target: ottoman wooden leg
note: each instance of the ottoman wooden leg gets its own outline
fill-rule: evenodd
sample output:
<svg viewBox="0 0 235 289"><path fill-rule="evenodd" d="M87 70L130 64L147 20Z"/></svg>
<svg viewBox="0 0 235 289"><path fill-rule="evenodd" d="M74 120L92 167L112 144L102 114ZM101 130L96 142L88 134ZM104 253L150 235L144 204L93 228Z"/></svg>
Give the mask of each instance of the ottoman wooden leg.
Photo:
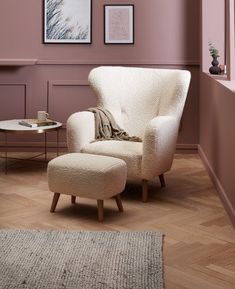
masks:
<svg viewBox="0 0 235 289"><path fill-rule="evenodd" d="M103 200L97 200L98 214L98 219L100 222L103 221L103 214L104 216L103 207Z"/></svg>
<svg viewBox="0 0 235 289"><path fill-rule="evenodd" d="M54 193L54 194L51 206L50 212L55 212L56 207L60 196L60 193Z"/></svg>
<svg viewBox="0 0 235 289"><path fill-rule="evenodd" d="M115 196L116 203L118 208L120 212L123 212L123 207L122 202L120 196L120 194L119 194Z"/></svg>
<svg viewBox="0 0 235 289"><path fill-rule="evenodd" d="M163 174L159 175L159 177L160 183L162 188L165 187L166 187L164 176L164 174Z"/></svg>
<svg viewBox="0 0 235 289"><path fill-rule="evenodd" d="M142 182L142 198L143 202L147 202L148 198L148 181L143 179Z"/></svg>
<svg viewBox="0 0 235 289"><path fill-rule="evenodd" d="M71 196L71 203L74 204L75 204L76 200L76 196Z"/></svg>

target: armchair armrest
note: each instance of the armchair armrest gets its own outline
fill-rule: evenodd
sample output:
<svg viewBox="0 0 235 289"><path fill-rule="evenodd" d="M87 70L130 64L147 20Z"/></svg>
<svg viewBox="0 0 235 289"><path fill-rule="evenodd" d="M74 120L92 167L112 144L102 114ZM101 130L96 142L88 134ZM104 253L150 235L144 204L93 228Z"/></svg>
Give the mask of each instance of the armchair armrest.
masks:
<svg viewBox="0 0 235 289"><path fill-rule="evenodd" d="M71 152L80 152L83 147L95 139L95 126L94 115L92 112L84 111L82 112L78 112L73 114L68 118L67 123L67 139L68 151Z"/></svg>
<svg viewBox="0 0 235 289"><path fill-rule="evenodd" d="M179 121L175 117L171 116L158 116L150 121L146 128L143 141L143 148L142 171L142 175L143 179L150 180L157 176L162 174L170 169L172 164L175 150L178 133Z"/></svg>

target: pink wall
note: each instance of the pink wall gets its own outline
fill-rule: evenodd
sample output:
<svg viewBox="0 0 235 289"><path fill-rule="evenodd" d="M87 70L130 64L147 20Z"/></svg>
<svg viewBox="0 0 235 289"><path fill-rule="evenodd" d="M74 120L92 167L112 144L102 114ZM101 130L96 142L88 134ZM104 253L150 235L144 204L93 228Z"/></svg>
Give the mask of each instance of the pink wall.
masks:
<svg viewBox="0 0 235 289"><path fill-rule="evenodd" d="M37 110L49 110L52 117L64 122L71 113L95 104L95 98L87 84L87 75L92 68L99 65L129 65L149 67L167 67L189 69L192 73L192 81L182 123L182 128L179 138L179 143L190 147L198 142L198 120L199 70L199 0L153 0L143 1L137 0L127 1L121 0L117 3L131 4L135 4L135 45L103 45L103 4L116 3L115 1L93 0L93 32L91 45L67 44L42 44L42 37L42 1L22 0L1 0L0 19L0 33L1 37L0 58L34 58L38 59L37 65L21 67L0 67L0 98L1 102L0 113L0 119L12 118L35 117ZM61 143L66 140L61 136Z"/></svg>
<svg viewBox="0 0 235 289"><path fill-rule="evenodd" d="M66 44L62 45L42 44L42 28L43 24L42 9L42 0L38 1L26 0L22 1L14 0L1 0L0 18L1 23L0 28L1 41L0 50L0 58L37 58L40 60L66 62L71 60L76 62L89 60L90 62L97 61L136 61L160 62L161 64L171 63L194 62L198 63L199 54L198 43L198 25L197 21L198 5L197 0L154 0L140 1L142 0L128 1L120 0L118 3L132 3L135 5L135 45L111 46L103 44L103 4L112 3L117 3L116 1L93 0L93 41L92 45L74 45Z"/></svg>
<svg viewBox="0 0 235 289"><path fill-rule="evenodd" d="M200 125L199 129L200 133L200 152L202 157L217 188L232 219L235 225L235 195L234 188L235 154L234 150L235 146L235 132L234 134L235 115L234 111L235 105L235 93L225 87L217 81L206 74L202 74L201 77L200 112Z"/></svg>

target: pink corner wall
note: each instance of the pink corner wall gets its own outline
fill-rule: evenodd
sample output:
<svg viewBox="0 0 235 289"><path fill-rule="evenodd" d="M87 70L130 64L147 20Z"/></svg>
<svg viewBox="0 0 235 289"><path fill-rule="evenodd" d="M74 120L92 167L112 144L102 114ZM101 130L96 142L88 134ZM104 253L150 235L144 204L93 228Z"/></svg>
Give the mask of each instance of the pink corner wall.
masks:
<svg viewBox="0 0 235 289"><path fill-rule="evenodd" d="M52 117L65 123L67 118L71 113L95 104L95 97L87 84L87 77L89 72L93 67L101 65L119 65L168 68L187 69L192 72L192 81L182 121L182 126L178 143L185 147L191 148L198 143L198 106L199 84L199 4L197 0L152 0L144 1L136 0L129 1L119 0L118 4L135 4L135 45L103 45L103 5L117 3L113 1L93 0L92 44L83 45L75 44L42 44L43 11L42 6L43 1L29 0L20 1L16 0L1 0L0 19L0 33L1 37L0 52L0 59L25 58L38 58L37 64L33 66L8 67L0 66L0 119L12 118L35 117L37 110L48 110ZM60 138L61 144L65 144L64 131Z"/></svg>
<svg viewBox="0 0 235 289"><path fill-rule="evenodd" d="M221 84L210 76L202 73L201 78L200 109L200 125L199 129L200 133L199 144L199 151L207 167L212 179L220 194L230 216L235 225L235 203L234 182L235 160L235 154L234 150L235 146L235 136L234 132L235 116L234 110L235 104L235 93Z"/></svg>
<svg viewBox="0 0 235 289"><path fill-rule="evenodd" d="M235 143L234 127L235 119L234 109L235 105L235 93L232 89L232 82L227 80L221 81L221 77L212 76L207 73L210 65L210 56L208 50L208 40L213 41L220 51L220 62L224 60L226 46L227 59L228 63L234 55L234 5L233 0L201 0L201 15L202 29L201 33L202 51L202 71L200 75L199 124L199 153L217 190L232 221L235 226L235 205L234 182L235 160L235 155L234 151ZM226 39L225 36L225 15L227 16L226 21L228 25L232 22L231 29L227 25L226 30ZM215 15L218 16L216 22L213 21ZM232 76L230 67L227 68ZM226 5L228 11L225 12ZM229 83L231 87L229 90Z"/></svg>

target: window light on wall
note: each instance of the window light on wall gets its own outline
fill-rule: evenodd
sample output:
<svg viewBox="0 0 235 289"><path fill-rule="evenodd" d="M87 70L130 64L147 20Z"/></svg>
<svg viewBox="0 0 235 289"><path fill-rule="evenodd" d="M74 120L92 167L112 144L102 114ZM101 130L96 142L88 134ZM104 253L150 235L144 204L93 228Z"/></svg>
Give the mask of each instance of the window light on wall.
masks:
<svg viewBox="0 0 235 289"><path fill-rule="evenodd" d="M209 68L211 64L212 59L209 52L208 44L210 41L219 52L220 57L218 58L220 65L226 65L226 75L223 76L224 79L235 80L235 21L234 17L235 11L235 0L201 0L202 29L202 72L209 73ZM215 19L215 14L216 16L216 22Z"/></svg>
<svg viewBox="0 0 235 289"><path fill-rule="evenodd" d="M225 0L201 0L202 29L202 71L209 74L209 69L211 66L212 58L209 49L210 48L209 43L217 50L219 55L218 60L220 65L226 65L226 51L225 47L226 39L225 32L226 28L225 21ZM216 22L214 16L214 15L216 15Z"/></svg>
<svg viewBox="0 0 235 289"><path fill-rule="evenodd" d="M235 7L234 0L225 0L226 10L226 54L227 70L228 80L235 80L235 31L235 16L234 18L235 12Z"/></svg>

